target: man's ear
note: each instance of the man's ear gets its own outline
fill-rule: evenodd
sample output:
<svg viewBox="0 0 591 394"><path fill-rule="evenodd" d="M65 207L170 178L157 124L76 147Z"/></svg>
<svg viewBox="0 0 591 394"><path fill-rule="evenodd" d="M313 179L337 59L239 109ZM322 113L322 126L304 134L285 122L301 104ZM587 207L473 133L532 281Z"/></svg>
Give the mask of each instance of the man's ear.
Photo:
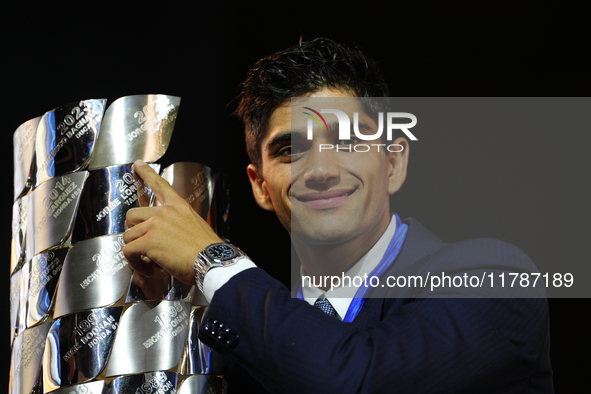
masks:
<svg viewBox="0 0 591 394"><path fill-rule="evenodd" d="M392 148L393 151L401 150L398 152L387 152L390 169L388 176L388 190L390 195L391 195L398 191L406 179L409 155L409 143L404 137L400 137L393 141L394 146Z"/></svg>
<svg viewBox="0 0 591 394"><path fill-rule="evenodd" d="M266 183L263 178L258 169L254 164L249 164L247 167L247 172L252 188L254 197L259 206L266 210L274 211L274 208L268 192L266 188Z"/></svg>

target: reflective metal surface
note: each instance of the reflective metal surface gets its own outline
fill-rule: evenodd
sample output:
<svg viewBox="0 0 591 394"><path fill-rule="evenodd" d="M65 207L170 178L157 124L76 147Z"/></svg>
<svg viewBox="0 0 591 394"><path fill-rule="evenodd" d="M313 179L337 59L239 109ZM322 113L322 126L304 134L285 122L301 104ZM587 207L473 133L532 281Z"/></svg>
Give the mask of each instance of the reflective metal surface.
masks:
<svg viewBox="0 0 591 394"><path fill-rule="evenodd" d="M199 326L208 307L194 307L191 312L189 326L189 332L182 359L180 370L181 374L185 375L200 374L208 374L221 375L225 367L225 360L219 354L214 352L208 347L199 341L198 337L199 331Z"/></svg>
<svg viewBox="0 0 591 394"><path fill-rule="evenodd" d="M13 136L13 151L14 179L14 191L13 195L15 200L30 189L33 181L33 174L32 167L35 144L35 138L38 125L42 117L37 117L26 122L17 128Z"/></svg>
<svg viewBox="0 0 591 394"><path fill-rule="evenodd" d="M106 100L83 100L62 106L20 125L13 135L14 164L10 294L10 328L12 355L10 392L16 394L37 394L53 392L57 394L148 393L175 393L182 378L179 373L153 371L179 371L181 359L187 359L187 370L212 371L212 362L205 348L199 348L196 337L187 342L190 321L197 319L191 311L191 301L201 303L203 296L193 297L194 287L183 284L166 273L156 276L150 288L130 288L132 272L122 252L125 217L129 208L151 205L152 193L134 173L131 163L139 159L149 163L158 160L168 149L181 98L165 95L138 95L118 99L105 111ZM212 220L210 209L215 191L215 179L208 168L193 162L170 167L171 183L204 218ZM184 379L187 392L212 392L220 378L213 376L209 378ZM183 349L197 346L197 354L193 358L183 357ZM126 295L131 305L121 306ZM158 172L161 166L150 164Z"/></svg>
<svg viewBox="0 0 591 394"><path fill-rule="evenodd" d="M110 382L105 389L104 394L175 394L177 385L178 374L173 372L151 372L139 374L119 377Z"/></svg>
<svg viewBox="0 0 591 394"><path fill-rule="evenodd" d="M57 108L44 114L38 125L35 146L35 167L36 173L35 186L50 178L74 171L83 170L88 164L99 129L101 125L106 99L90 99L68 104Z"/></svg>
<svg viewBox="0 0 591 394"><path fill-rule="evenodd" d="M65 261L57 294L54 311L54 318L87 309L102 307L114 304L123 296L128 288L132 272L122 252L124 244L122 234L118 234L86 240L73 245Z"/></svg>
<svg viewBox="0 0 591 394"><path fill-rule="evenodd" d="M222 378L214 375L194 375L188 377L180 383L176 394L220 394L226 392Z"/></svg>
<svg viewBox="0 0 591 394"><path fill-rule="evenodd" d="M103 394L103 389L105 385L105 381L101 380L75 385L60 389L55 390L50 393L54 394Z"/></svg>
<svg viewBox="0 0 591 394"><path fill-rule="evenodd" d="M66 241L70 236L83 185L88 173L85 171L53 178L40 185L26 197L30 197L27 224L27 259L49 248L60 245Z"/></svg>
<svg viewBox="0 0 591 394"><path fill-rule="evenodd" d="M30 198L29 196L25 196L16 200L13 205L12 216L12 230L11 253L11 273L19 269L26 260L26 231L28 216L28 207Z"/></svg>
<svg viewBox="0 0 591 394"><path fill-rule="evenodd" d="M124 227L126 214L129 209L139 206L139 199L145 199L149 201L152 192L140 179L136 179L132 164L125 164L90 171L82 193L72 236L72 243L105 235L119 234L125 231ZM155 170L159 171L159 165L152 165Z"/></svg>
<svg viewBox="0 0 591 394"><path fill-rule="evenodd" d="M46 347L43 357L43 378L45 392L73 384L88 381L96 377L104 368L111 352L112 344L119 322L123 306L112 307L89 310L75 314L62 317L55 321L48 334Z"/></svg>
<svg viewBox="0 0 591 394"><path fill-rule="evenodd" d="M228 234L229 196L229 190L227 178L226 174L212 174L210 168L202 164L190 162L179 162L166 167L162 172L161 176L168 181L178 194L185 199L200 216L210 224L218 236L225 238ZM159 201L151 201L151 205L159 205Z"/></svg>
<svg viewBox="0 0 591 394"><path fill-rule="evenodd" d="M168 181L176 192L189 203L194 210L205 220L208 218L210 205L213 194L213 185L211 175L211 169L207 166L198 163L190 162L179 162L166 167L162 172L161 176ZM156 199L151 205L161 205Z"/></svg>
<svg viewBox="0 0 591 394"><path fill-rule="evenodd" d="M65 259L69 249L68 247L64 247L36 255L23 266L22 270L21 285L25 290L25 296L21 298L21 321L26 324L26 327L30 327L38 323L47 318L53 303L55 293Z"/></svg>
<svg viewBox="0 0 591 394"><path fill-rule="evenodd" d="M132 163L140 158L146 162L153 162L159 159L165 152L168 147L178 112L180 98L166 95L134 95L120 98L113 102L106 110L94 153L89 166L90 170L108 166Z"/></svg>
<svg viewBox="0 0 591 394"><path fill-rule="evenodd" d="M175 300L190 301L196 291L194 286L186 284L173 277L166 271L158 267L154 266L154 273L151 278L142 277L144 285L141 288L134 283L131 283L125 301L127 303L140 301ZM133 275L137 275L134 271Z"/></svg>
<svg viewBox="0 0 591 394"><path fill-rule="evenodd" d="M21 288L21 275L22 271L19 270L12 275L10 279L10 342L12 347L14 339L18 333L19 317L20 312Z"/></svg>
<svg viewBox="0 0 591 394"><path fill-rule="evenodd" d="M212 187L213 193L211 199L208 222L219 237L223 238L227 238L229 235L228 221L229 217L229 190L227 178L226 174L217 174L212 177L213 189Z"/></svg>
<svg viewBox="0 0 591 394"><path fill-rule="evenodd" d="M132 305L123 315L110 360L106 372L107 377L151 371L168 370L176 366L180 361L187 335L190 310L190 304L186 302L174 301L162 301L158 302L143 302Z"/></svg>
<svg viewBox="0 0 591 394"><path fill-rule="evenodd" d="M46 342L47 333L53 322L48 322L26 330L20 336L15 339L12 354L10 372L9 394L28 394L32 392L34 388L40 389L41 383L41 363L43 352Z"/></svg>

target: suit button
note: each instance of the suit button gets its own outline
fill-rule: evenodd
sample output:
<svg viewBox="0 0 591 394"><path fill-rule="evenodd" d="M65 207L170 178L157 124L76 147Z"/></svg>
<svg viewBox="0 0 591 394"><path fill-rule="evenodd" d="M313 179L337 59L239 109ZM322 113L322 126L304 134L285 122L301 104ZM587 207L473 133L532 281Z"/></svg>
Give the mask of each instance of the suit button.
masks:
<svg viewBox="0 0 591 394"><path fill-rule="evenodd" d="M209 333L214 336L217 335L219 322L215 319L208 319L204 327L205 331Z"/></svg>
<svg viewBox="0 0 591 394"><path fill-rule="evenodd" d="M231 348L232 348L236 347L239 341L239 335L234 333L230 333L229 331L228 335L229 334L226 340L226 344Z"/></svg>
<svg viewBox="0 0 591 394"><path fill-rule="evenodd" d="M231 334L229 327L224 329L221 329L218 333L218 340L225 342L228 340Z"/></svg>

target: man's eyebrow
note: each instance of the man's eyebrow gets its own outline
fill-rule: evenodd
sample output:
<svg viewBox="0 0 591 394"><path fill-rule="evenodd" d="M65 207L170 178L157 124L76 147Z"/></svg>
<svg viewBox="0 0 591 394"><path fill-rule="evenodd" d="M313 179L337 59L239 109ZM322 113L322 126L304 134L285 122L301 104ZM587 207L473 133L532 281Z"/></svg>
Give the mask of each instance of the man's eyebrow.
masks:
<svg viewBox="0 0 591 394"><path fill-rule="evenodd" d="M339 132L339 123L337 122L331 122L329 123L328 124L328 130L327 130L329 134L334 134Z"/></svg>
<svg viewBox="0 0 591 394"><path fill-rule="evenodd" d="M331 133L338 133L339 131L339 122L332 122L328 124L328 132ZM372 130L372 128L369 123L368 123L361 120L356 123L359 125L359 130L365 129L366 130ZM353 127L353 122L351 122L351 127Z"/></svg>
<svg viewBox="0 0 591 394"><path fill-rule="evenodd" d="M358 124L359 130L365 129L363 130L373 131L371 126L367 123L362 121L359 121Z"/></svg>
<svg viewBox="0 0 591 394"><path fill-rule="evenodd" d="M328 133L331 134L335 134L339 133L339 123L337 122L332 122L328 124ZM359 130L362 131L374 131L370 125L370 124L360 120L358 123ZM353 124L351 121L351 133L353 129Z"/></svg>
<svg viewBox="0 0 591 394"><path fill-rule="evenodd" d="M280 133L276 135L267 143L265 148L269 151L273 149L275 146L296 140L304 140L305 138L304 133L299 132L289 131L290 132Z"/></svg>

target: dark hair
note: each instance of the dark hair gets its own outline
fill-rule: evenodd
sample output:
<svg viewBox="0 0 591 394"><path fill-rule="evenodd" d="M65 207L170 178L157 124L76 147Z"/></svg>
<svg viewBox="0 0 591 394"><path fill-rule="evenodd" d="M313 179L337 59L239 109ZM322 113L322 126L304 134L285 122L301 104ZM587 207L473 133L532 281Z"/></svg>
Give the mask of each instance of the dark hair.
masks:
<svg viewBox="0 0 591 394"><path fill-rule="evenodd" d="M262 164L260 142L265 135L268 121L272 113L287 99L312 93L327 87L346 89L359 97L387 97L389 93L386 83L375 62L365 56L360 48L347 46L326 38L317 38L310 41L300 41L297 45L260 60L247 72L247 78L242 85L242 90L238 97L239 103L235 113L244 123L247 152L252 163L260 169Z"/></svg>

